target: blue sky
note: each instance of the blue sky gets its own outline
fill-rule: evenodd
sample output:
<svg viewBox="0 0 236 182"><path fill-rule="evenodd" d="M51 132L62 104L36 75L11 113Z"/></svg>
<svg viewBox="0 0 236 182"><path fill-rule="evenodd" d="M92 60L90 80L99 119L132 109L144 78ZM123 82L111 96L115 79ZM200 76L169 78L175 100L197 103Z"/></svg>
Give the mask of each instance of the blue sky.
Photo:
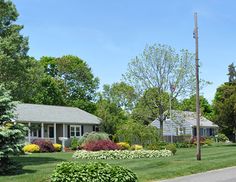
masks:
<svg viewBox="0 0 236 182"><path fill-rule="evenodd" d="M94 74L100 78L101 85L108 83L109 84L119 81L122 77L122 74L126 72L128 62L137 55L141 54L146 44L158 43L167 44L178 50L183 48L194 52L194 41L192 34L194 25L193 18L193 13L198 11L199 19L199 56L202 64L201 71L201 77L214 83L203 90L204 96L210 101L214 96L217 87L227 80L227 66L233 62L236 63L235 45L236 39L236 13L235 8L236 4L235 0L226 0L224 1L210 0L121 0L117 1L103 0L13 0L20 14L18 22L24 25L23 34L29 37L30 48L29 55L38 59L42 56L53 56L58 57L63 55L70 54L78 56L87 62L92 69Z"/></svg>

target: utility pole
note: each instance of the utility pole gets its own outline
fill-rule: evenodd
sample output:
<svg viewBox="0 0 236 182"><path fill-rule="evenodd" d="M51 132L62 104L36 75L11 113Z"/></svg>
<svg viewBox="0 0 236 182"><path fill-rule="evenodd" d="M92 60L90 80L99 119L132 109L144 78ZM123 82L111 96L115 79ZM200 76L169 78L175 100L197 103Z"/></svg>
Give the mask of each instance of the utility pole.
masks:
<svg viewBox="0 0 236 182"><path fill-rule="evenodd" d="M194 13L194 22L195 26L194 30L195 46L195 51L196 69L196 113L197 117L196 122L197 128L196 126L197 136L197 151L196 156L197 160L201 160L201 154L200 137L200 112L199 95L199 65L198 48L198 28L197 13Z"/></svg>

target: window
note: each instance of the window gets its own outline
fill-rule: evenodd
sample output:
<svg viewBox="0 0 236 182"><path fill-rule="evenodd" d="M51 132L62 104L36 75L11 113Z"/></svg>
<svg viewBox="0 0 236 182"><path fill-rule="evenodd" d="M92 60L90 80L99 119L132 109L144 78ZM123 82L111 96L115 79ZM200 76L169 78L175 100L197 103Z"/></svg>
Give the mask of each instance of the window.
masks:
<svg viewBox="0 0 236 182"><path fill-rule="evenodd" d="M81 136L81 126L79 125L70 125L70 136L73 137L77 137Z"/></svg>
<svg viewBox="0 0 236 182"><path fill-rule="evenodd" d="M37 131L36 129L32 131L31 134L32 137L38 137L38 129Z"/></svg>

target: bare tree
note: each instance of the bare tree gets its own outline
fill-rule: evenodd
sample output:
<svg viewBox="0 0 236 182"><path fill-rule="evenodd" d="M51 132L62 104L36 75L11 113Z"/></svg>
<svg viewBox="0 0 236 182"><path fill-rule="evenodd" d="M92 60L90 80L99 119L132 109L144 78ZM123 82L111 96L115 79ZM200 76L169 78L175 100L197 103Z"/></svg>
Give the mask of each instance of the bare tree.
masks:
<svg viewBox="0 0 236 182"><path fill-rule="evenodd" d="M161 136L163 133L163 123L165 119L164 114L167 102L165 102L166 98L166 93L172 92L172 99L173 99L191 94L195 87L195 74L194 70L195 66L194 61L194 54L188 52L188 50L182 50L178 53L172 48L170 46L158 44L154 44L154 45L146 47L141 55L131 60L128 66L127 72L123 76L125 81L129 84L133 86L141 95L147 90L151 88L156 88L156 90L158 97L152 100L153 105L158 108L159 114L157 117L160 122Z"/></svg>

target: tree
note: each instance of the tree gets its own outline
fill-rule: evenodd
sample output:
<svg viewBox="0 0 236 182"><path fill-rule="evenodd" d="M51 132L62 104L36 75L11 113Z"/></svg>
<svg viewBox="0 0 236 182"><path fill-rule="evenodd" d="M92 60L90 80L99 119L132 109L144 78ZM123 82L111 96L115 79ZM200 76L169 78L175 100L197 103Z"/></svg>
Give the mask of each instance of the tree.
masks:
<svg viewBox="0 0 236 182"><path fill-rule="evenodd" d="M131 120L128 121L120 124L117 131L116 132L116 137L120 138L119 139L119 141L123 141L127 142L131 144L136 144L138 143L144 146L148 145L149 144L157 144L159 140L159 134L158 129L154 126L149 125L147 126L140 123L135 122Z"/></svg>
<svg viewBox="0 0 236 182"><path fill-rule="evenodd" d="M116 106L121 108L127 112L128 113L130 113L133 109L135 105L137 99L137 95L133 87L123 82L118 83L118 82L116 83L111 84L113 85L104 85L103 88L102 97L107 100L111 102L116 104Z"/></svg>
<svg viewBox="0 0 236 182"><path fill-rule="evenodd" d="M156 105L156 101L154 100L158 100L160 99L158 94L156 90L158 89L156 88L151 88L147 90L146 90L141 98L139 98L135 107L131 115L133 119L145 125L147 125L149 124L156 119L159 114L159 109ZM169 94L167 93L163 93L161 94L162 98L161 97L163 103L164 102L163 106L163 110L168 110L169 106ZM175 98L172 102L172 108L175 108L176 103L176 99Z"/></svg>
<svg viewBox="0 0 236 182"><path fill-rule="evenodd" d="M11 1L4 0L0 0L0 57L0 83L4 84L7 89L12 90L11 95L15 98L13 99L19 98L21 93L20 89L25 86L24 82L27 74L27 62L29 58L27 55L28 49L28 39L19 33L24 27L13 23L17 20L18 15L17 11L15 7Z"/></svg>
<svg viewBox="0 0 236 182"><path fill-rule="evenodd" d="M226 83L222 85L218 88L217 89L213 103L213 107L215 118L215 123L219 125L221 130L230 138L235 140L233 141L236 141L236 84L235 82L233 83ZM234 134L234 139L233 137Z"/></svg>
<svg viewBox="0 0 236 182"><path fill-rule="evenodd" d="M64 93L67 91L63 90L64 86L62 81L52 78L51 76L46 75L44 76L43 76L37 86L37 92L35 92L35 96L34 94L30 99L30 103L44 104L51 105L65 105L65 102Z"/></svg>
<svg viewBox="0 0 236 182"><path fill-rule="evenodd" d="M127 119L123 110L115 105L115 104L103 99L100 99L96 104L97 107L96 110L95 114L102 119L101 126L101 130L109 134L110 134L114 135L117 129L117 126L121 123L125 122Z"/></svg>
<svg viewBox="0 0 236 182"><path fill-rule="evenodd" d="M236 72L235 68L234 63L233 63L229 65L228 68L228 74L227 74L229 77L229 82L232 83L230 82L235 82L236 80Z"/></svg>
<svg viewBox="0 0 236 182"><path fill-rule="evenodd" d="M185 99L181 101L178 107L179 110L186 111L196 112L196 95L193 95L189 98ZM205 96L200 96L200 107L201 115L202 115L211 120L213 119L213 112L212 107L208 102L206 98L203 97Z"/></svg>
<svg viewBox="0 0 236 182"><path fill-rule="evenodd" d="M22 148L24 144L25 135L26 129L22 124L18 124L11 121L14 117L13 110L15 106L15 104L11 99L10 92L5 89L1 84L0 86L0 174L6 174L13 173L17 172L19 165L10 160L9 156L11 155L15 155L20 154Z"/></svg>
<svg viewBox="0 0 236 182"><path fill-rule="evenodd" d="M42 57L40 60L40 64L44 67L44 71L49 77L53 78L56 83L57 81L59 86L60 84L61 91L57 93L63 94L64 102L65 100L65 105L71 106L78 107L85 110L89 112L94 112L95 106L94 102L96 95L96 91L98 87L99 83L99 79L93 75L91 69L86 62L82 60L78 57L69 55L59 58L47 57Z"/></svg>
<svg viewBox="0 0 236 182"><path fill-rule="evenodd" d="M142 55L138 56L129 63L127 72L124 76L124 78L128 84L132 85L142 96L145 91L152 88L156 88L156 93L159 98L153 99L154 105L158 110L158 114L157 116L160 121L161 136L163 129L163 123L165 118L164 113L167 107L165 101L166 97L166 93L170 93L170 87L175 89L172 89L172 99L173 99L179 96L186 96L186 94L191 93L195 87L194 57L194 55L190 53L186 50L181 50L179 55L176 53L174 49L166 45L158 45L154 44L154 45L146 47Z"/></svg>

